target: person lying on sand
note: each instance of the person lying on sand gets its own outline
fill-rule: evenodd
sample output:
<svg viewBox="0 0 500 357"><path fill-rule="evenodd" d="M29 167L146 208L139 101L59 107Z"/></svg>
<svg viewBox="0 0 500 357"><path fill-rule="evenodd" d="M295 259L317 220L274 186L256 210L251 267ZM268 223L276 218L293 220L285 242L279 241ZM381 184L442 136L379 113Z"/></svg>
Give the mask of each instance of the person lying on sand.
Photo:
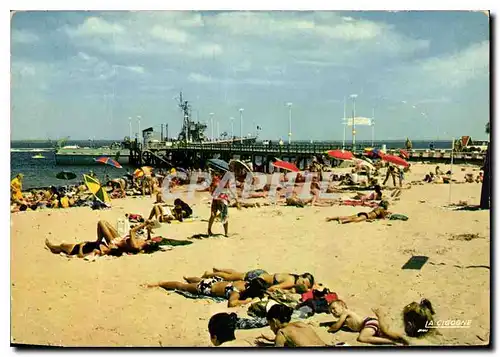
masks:
<svg viewBox="0 0 500 357"><path fill-rule="evenodd" d="M375 185L374 189L376 190L370 194L364 194L360 192L359 192L352 198L354 199L358 199L362 201L363 202L367 201L380 200L382 199L382 193L381 186L379 185Z"/></svg>
<svg viewBox="0 0 500 357"><path fill-rule="evenodd" d="M389 330L386 320L379 310L380 309L372 309L376 317L369 317L363 318L359 315L349 309L344 301L340 300L334 300L329 306L331 314L338 319L338 320L329 327L328 332L334 333L343 327L346 327L353 332L359 332L359 335L357 339L358 342L374 344L395 344L400 343L404 345L409 345L408 341L403 336L403 335Z"/></svg>
<svg viewBox="0 0 500 357"><path fill-rule="evenodd" d="M294 310L290 307L280 304L275 304L268 310L266 317L270 327L275 336L274 339L263 334L255 340L257 344L264 344L266 341L273 342L275 347L306 347L319 346L323 347L328 345L317 335L313 328L313 327L303 322L290 322L292 314Z"/></svg>
<svg viewBox="0 0 500 357"><path fill-rule="evenodd" d="M123 253L138 253L149 246L154 244L151 240L151 228L153 225L153 221L147 221L140 225L136 226L130 230L128 235L121 237L116 229L108 221L100 220L97 225L97 240L93 242L85 242L73 244L69 243L62 243L58 245L53 245L47 238L45 242L46 247L54 254L64 253L68 255L76 255L81 258L89 254L93 253L97 255L120 255ZM147 239L139 238L136 231L147 228Z"/></svg>
<svg viewBox="0 0 500 357"><path fill-rule="evenodd" d="M389 204L387 201L381 201L378 207L369 212L361 212L355 215L349 216L345 216L327 217L326 220L327 222L332 221L337 221L341 224L350 223L356 223L369 220L382 219L386 218L391 213L387 211Z"/></svg>
<svg viewBox="0 0 500 357"><path fill-rule="evenodd" d="M234 307L244 305L250 303L256 298L263 298L267 285L264 280L259 278L255 279L250 282L240 281L229 282L224 280L220 277L215 276L210 278L189 277L185 277L186 283L174 281L168 281L151 284L146 284L145 287L151 288L156 287L160 287L166 290L177 290L186 291L192 294L218 297L222 297L228 299L228 307Z"/></svg>
<svg viewBox="0 0 500 357"><path fill-rule="evenodd" d="M232 347L236 347L253 346L251 342L244 339L240 340L236 340L235 333L236 325L238 318L235 313L219 313L212 316L209 321L208 326L211 341L214 346Z"/></svg>
<svg viewBox="0 0 500 357"><path fill-rule="evenodd" d="M202 276L202 278L220 277L226 281L251 281L257 278L263 279L269 287L267 290L272 291L279 289L286 290L295 289L301 287L305 287L307 291L312 288L314 285L315 280L313 275L309 273L304 273L300 275L295 274L283 273L270 274L261 269L256 269L245 272L241 272L231 269L221 269L213 268L213 273L205 272Z"/></svg>
<svg viewBox="0 0 500 357"><path fill-rule="evenodd" d="M170 223L173 219L174 221L175 217L169 208L164 206L160 204L154 204L154 205L149 216L148 220L155 218L160 222L163 223Z"/></svg>

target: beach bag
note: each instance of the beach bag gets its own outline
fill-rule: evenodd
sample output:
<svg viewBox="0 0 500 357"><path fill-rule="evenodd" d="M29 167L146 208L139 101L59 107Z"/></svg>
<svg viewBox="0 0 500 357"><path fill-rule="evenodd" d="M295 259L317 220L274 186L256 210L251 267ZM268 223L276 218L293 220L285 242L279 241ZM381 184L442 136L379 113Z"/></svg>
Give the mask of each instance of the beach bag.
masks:
<svg viewBox="0 0 500 357"><path fill-rule="evenodd" d="M404 215L400 214L393 214L388 218L391 220L398 220L407 221L408 219L408 217Z"/></svg>

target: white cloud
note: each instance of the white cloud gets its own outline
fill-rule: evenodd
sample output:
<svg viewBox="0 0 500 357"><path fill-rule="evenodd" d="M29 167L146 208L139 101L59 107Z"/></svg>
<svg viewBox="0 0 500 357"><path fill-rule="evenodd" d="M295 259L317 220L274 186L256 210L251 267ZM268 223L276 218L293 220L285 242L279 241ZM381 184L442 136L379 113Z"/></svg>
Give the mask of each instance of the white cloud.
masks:
<svg viewBox="0 0 500 357"><path fill-rule="evenodd" d="M98 35L109 35L122 34L125 32L125 28L119 24L107 22L107 21L99 17L89 17L80 25L75 28L66 27L66 32L71 36L81 36L86 37Z"/></svg>
<svg viewBox="0 0 500 357"><path fill-rule="evenodd" d="M154 37L170 43L186 43L189 38L189 34L184 31L173 28L169 28L157 25L152 28L150 33Z"/></svg>
<svg viewBox="0 0 500 357"><path fill-rule="evenodd" d="M33 43L38 41L39 37L35 34L31 32L24 30L13 30L11 34L11 41L14 43Z"/></svg>
<svg viewBox="0 0 500 357"><path fill-rule="evenodd" d="M190 73L188 77L188 81L200 83L209 83L213 81L212 77L208 76L198 73Z"/></svg>

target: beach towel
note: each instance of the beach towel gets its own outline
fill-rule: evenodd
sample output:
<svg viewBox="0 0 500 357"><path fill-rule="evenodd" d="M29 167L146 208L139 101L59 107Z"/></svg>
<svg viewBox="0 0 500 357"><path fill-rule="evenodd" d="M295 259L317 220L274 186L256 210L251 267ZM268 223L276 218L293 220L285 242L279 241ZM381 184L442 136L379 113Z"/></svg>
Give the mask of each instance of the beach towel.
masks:
<svg viewBox="0 0 500 357"><path fill-rule="evenodd" d="M178 246L189 245L193 243L192 241L184 240L179 240L168 238L164 238L160 236L158 236L151 239L160 246L163 245Z"/></svg>
<svg viewBox="0 0 500 357"><path fill-rule="evenodd" d="M328 303L338 300L338 297L336 293L334 291L333 293L328 291L324 296ZM303 294L302 293L301 300L304 302L310 299L314 299L315 298L314 294L315 290L311 290L307 292ZM320 293L323 293L321 290Z"/></svg>
<svg viewBox="0 0 500 357"><path fill-rule="evenodd" d="M193 294L189 292L180 290L174 290L174 292L183 296L190 299L206 299L211 300L218 303L225 301L226 301L226 299L221 297L216 297L212 296L202 295Z"/></svg>
<svg viewBox="0 0 500 357"><path fill-rule="evenodd" d="M144 222L144 218L139 214L128 213L128 218L129 222L134 223L140 223Z"/></svg>
<svg viewBox="0 0 500 357"><path fill-rule="evenodd" d="M266 317L254 317L252 318L237 318L235 328L238 329L250 329L261 328L269 325Z"/></svg>
<svg viewBox="0 0 500 357"><path fill-rule="evenodd" d="M398 220L407 221L408 219L408 217L404 215L400 214L394 214L390 215L389 219L392 220Z"/></svg>

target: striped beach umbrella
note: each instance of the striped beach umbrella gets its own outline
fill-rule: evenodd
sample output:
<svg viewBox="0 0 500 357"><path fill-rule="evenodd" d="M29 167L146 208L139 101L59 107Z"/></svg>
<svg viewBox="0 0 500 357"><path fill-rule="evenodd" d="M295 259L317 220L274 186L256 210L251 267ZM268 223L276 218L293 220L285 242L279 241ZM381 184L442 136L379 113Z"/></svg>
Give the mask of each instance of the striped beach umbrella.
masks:
<svg viewBox="0 0 500 357"><path fill-rule="evenodd" d="M123 168L122 167L117 161L113 159L108 157L103 156L95 159L93 159L97 162L109 165L119 169Z"/></svg>
<svg viewBox="0 0 500 357"><path fill-rule="evenodd" d="M83 176L85 185L86 185L90 192L99 200L104 203L107 203L111 201L107 193L102 187L99 181L99 180L96 179L90 176L84 174Z"/></svg>

